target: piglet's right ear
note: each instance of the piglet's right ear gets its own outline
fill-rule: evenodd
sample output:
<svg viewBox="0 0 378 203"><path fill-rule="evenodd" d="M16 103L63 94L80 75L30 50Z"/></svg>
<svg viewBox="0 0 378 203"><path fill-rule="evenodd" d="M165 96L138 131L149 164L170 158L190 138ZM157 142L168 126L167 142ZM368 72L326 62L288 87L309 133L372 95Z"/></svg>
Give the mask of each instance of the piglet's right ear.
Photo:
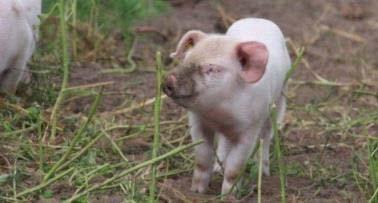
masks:
<svg viewBox="0 0 378 203"><path fill-rule="evenodd" d="M206 34L204 32L197 30L190 30L192 31L188 31L180 40L177 46L176 51L170 54L170 57L173 58L183 59L184 58L186 53L189 49L193 47L201 40L206 37Z"/></svg>
<svg viewBox="0 0 378 203"><path fill-rule="evenodd" d="M265 72L269 56L268 48L262 43L254 41L246 42L241 43L236 47L237 55L241 65L242 65L241 76L244 81L248 83L255 83L261 79Z"/></svg>

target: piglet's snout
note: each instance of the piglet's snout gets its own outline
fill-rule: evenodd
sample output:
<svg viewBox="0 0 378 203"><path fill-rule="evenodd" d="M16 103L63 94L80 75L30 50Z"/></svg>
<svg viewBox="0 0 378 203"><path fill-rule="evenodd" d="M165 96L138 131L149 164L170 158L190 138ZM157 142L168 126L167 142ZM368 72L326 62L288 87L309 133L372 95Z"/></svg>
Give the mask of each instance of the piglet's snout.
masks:
<svg viewBox="0 0 378 203"><path fill-rule="evenodd" d="M177 79L175 75L173 74L169 74L165 79L162 85L162 88L164 92L167 96L171 97L175 95L175 89L177 81Z"/></svg>

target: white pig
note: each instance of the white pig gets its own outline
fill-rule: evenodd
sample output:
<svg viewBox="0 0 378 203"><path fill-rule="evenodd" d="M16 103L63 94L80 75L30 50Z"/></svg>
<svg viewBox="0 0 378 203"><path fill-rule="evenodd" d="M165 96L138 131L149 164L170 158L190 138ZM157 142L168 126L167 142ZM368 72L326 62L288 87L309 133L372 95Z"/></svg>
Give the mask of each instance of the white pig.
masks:
<svg viewBox="0 0 378 203"><path fill-rule="evenodd" d="M269 148L272 136L272 131L270 117L270 105L277 104L279 123L282 119L286 106L285 98L283 94L285 76L291 66L291 62L285 42L284 36L278 26L269 20L256 18L245 18L233 23L225 35L215 34L209 34L196 30L189 31L182 37L175 52L170 56L178 58L180 62L179 66L170 71L167 75L162 86L164 92L176 102L188 110L190 131L193 141L203 139L205 142L195 147L195 166L191 189L195 192L204 193L208 186L213 171L221 168L215 161L213 151L214 137L218 137L218 145L216 153L224 168L224 179L222 185L222 194L228 193L252 152L258 138L263 139L263 173L269 176Z"/></svg>
<svg viewBox="0 0 378 203"><path fill-rule="evenodd" d="M25 10L26 17L30 26L32 27L33 33L35 39L38 39L38 35L40 20L39 18L41 14L42 6L41 0L20 0L20 1Z"/></svg>
<svg viewBox="0 0 378 203"><path fill-rule="evenodd" d="M24 78L27 73L27 69L26 65L34 50L35 45L38 33L39 15L41 14L41 0L1 0L0 3L0 92L15 93L18 83Z"/></svg>

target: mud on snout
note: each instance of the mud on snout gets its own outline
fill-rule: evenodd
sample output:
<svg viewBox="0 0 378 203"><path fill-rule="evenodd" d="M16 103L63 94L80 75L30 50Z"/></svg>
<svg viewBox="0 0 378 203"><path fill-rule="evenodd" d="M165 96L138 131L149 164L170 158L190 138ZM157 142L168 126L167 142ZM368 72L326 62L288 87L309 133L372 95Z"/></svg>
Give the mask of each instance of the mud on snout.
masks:
<svg viewBox="0 0 378 203"><path fill-rule="evenodd" d="M195 75L198 74L198 69L194 64L189 66L180 66L173 69L167 73L163 81L162 85L162 89L166 95L173 99L176 103L182 106L187 107L195 99L197 95L196 88Z"/></svg>

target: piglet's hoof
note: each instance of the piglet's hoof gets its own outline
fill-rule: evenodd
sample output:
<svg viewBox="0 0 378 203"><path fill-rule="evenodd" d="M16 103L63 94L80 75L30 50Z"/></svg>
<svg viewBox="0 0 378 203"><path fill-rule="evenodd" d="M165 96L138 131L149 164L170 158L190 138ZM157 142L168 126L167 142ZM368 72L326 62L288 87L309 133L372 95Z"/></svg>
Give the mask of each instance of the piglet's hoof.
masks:
<svg viewBox="0 0 378 203"><path fill-rule="evenodd" d="M192 184L191 189L192 192L197 193L204 194L206 192L206 188L198 184Z"/></svg>

